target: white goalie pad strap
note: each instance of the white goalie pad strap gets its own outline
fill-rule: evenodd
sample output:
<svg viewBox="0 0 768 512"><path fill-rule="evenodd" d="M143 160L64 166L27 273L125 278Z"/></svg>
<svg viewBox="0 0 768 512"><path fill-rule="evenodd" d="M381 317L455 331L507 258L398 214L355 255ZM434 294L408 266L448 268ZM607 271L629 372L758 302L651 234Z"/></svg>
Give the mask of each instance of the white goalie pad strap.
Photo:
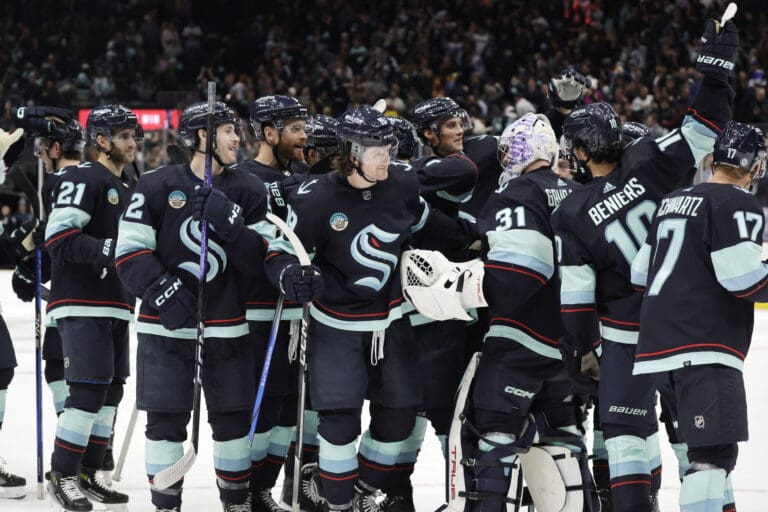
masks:
<svg viewBox="0 0 768 512"><path fill-rule="evenodd" d="M478 259L467 262L455 263L448 260L439 251L412 250L403 252L401 267L401 278L403 293L420 313L435 320L459 319L468 321L473 318L466 313L466 309L487 306L483 293L483 281L484 271L483 262Z"/></svg>
<svg viewBox="0 0 768 512"><path fill-rule="evenodd" d="M534 446L526 453L520 455L524 479L528 488L536 508L540 512L582 512L584 505L583 499L584 494L582 489L567 491L567 487L578 487L582 485L582 476L578 460L567 448L556 446Z"/></svg>

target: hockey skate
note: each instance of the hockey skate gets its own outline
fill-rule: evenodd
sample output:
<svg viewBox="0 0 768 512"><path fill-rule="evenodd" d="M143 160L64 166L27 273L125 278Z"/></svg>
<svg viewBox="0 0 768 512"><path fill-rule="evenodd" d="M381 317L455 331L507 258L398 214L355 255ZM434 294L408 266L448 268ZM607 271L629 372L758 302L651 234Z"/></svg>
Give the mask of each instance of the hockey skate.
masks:
<svg viewBox="0 0 768 512"><path fill-rule="evenodd" d="M279 512L284 510L273 498L271 492L271 488L266 488L264 489L256 489L251 492L252 512Z"/></svg>
<svg viewBox="0 0 768 512"><path fill-rule="evenodd" d="M252 512L252 502L250 494L246 500L246 501L240 504L237 504L222 502L223 510L225 512Z"/></svg>
<svg viewBox="0 0 768 512"><path fill-rule="evenodd" d="M322 512L325 500L322 496L319 481L319 468L317 463L310 463L302 466L301 473L299 504L302 512ZM283 490L281 496L281 500L283 505L290 508L292 503L293 478L285 478L283 485Z"/></svg>
<svg viewBox="0 0 768 512"><path fill-rule="evenodd" d="M5 499L19 499L24 498L26 494L25 490L26 480L23 478L8 472L5 467L5 460L0 457L0 498Z"/></svg>
<svg viewBox="0 0 768 512"><path fill-rule="evenodd" d="M92 501L103 504L106 509L112 512L127 512L128 495L115 491L102 480L96 476L96 471L90 470L82 469L78 477L78 482L83 494Z"/></svg>
<svg viewBox="0 0 768 512"><path fill-rule="evenodd" d="M400 496L388 495L377 489L372 489L362 482L358 482L355 487L355 497L353 503L353 512L413 512L413 504L406 497Z"/></svg>
<svg viewBox="0 0 768 512"><path fill-rule="evenodd" d="M88 512L93 510L93 505L83 493L79 486L79 476L75 475L69 476L65 476L60 473L55 471L51 471L50 478L48 485L48 491L54 501L53 506L67 512Z"/></svg>
<svg viewBox="0 0 768 512"><path fill-rule="evenodd" d="M181 510L181 508L179 507L175 507L171 509L161 508L156 508L155 512L180 512Z"/></svg>

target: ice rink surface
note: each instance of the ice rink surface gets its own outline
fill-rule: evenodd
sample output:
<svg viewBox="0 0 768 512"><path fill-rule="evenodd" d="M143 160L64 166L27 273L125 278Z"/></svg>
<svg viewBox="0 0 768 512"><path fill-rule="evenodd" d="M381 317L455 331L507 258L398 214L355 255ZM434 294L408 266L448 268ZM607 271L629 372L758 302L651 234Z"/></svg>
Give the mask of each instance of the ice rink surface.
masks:
<svg viewBox="0 0 768 512"><path fill-rule="evenodd" d="M50 510L51 504L47 494L42 502L37 499L35 446L34 305L17 300L11 289L11 271L0 271L0 300L4 317L13 338L18 361L15 377L8 391L5 419L0 436L0 454L6 461L8 470L27 479L27 497L22 500L0 500L0 511L37 511ZM760 512L768 510L768 310L757 310L754 335L745 368L751 440L740 445L739 460L733 476L738 512ZM216 489L212 464L211 435L203 412L200 439L200 453L196 464L185 479L183 508L184 512L221 510ZM416 510L420 512L431 512L443 501L443 462L436 437L429 431L414 474ZM153 512L143 464L144 442L143 434L144 414L140 413L121 481L115 484L115 488L130 495L128 509L132 512ZM663 427L661 431L664 471L660 499L662 512L677 510L678 483L676 459L668 444ZM116 460L123 442L135 394L134 382L131 378L125 390L125 395L117 416L115 447ZM47 468L54 437L56 419L50 393L44 382L44 459ZM281 486L279 482L274 496Z"/></svg>

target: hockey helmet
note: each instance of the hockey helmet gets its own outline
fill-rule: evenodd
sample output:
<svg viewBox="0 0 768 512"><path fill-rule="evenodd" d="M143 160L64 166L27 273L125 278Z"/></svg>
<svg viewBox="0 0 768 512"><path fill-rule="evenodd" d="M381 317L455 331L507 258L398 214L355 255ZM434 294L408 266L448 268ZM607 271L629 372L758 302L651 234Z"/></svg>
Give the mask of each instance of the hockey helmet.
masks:
<svg viewBox="0 0 768 512"><path fill-rule="evenodd" d="M199 102L191 105L184 110L179 120L179 128L178 133L179 139L186 148L191 149L196 148L200 142L197 136L197 130L206 128L207 124L208 106L208 102ZM226 104L222 102L216 102L214 105L213 120L214 129L223 124L233 124L240 135L240 120L232 109Z"/></svg>
<svg viewBox="0 0 768 512"><path fill-rule="evenodd" d="M322 114L308 117L305 128L307 136L307 141L304 147L305 149L315 149L319 159L322 159L338 151L338 146L336 132L338 121L332 117Z"/></svg>
<svg viewBox="0 0 768 512"><path fill-rule="evenodd" d="M397 159L409 160L416 157L418 148L420 144L414 125L409 121L401 117L387 117L387 119L394 129L394 133L398 141Z"/></svg>
<svg viewBox="0 0 768 512"><path fill-rule="evenodd" d="M766 144L764 136L760 129L751 125L734 121L730 121L716 139L713 155L713 163L728 165L739 168L753 175L753 181L763 177L766 172Z"/></svg>
<svg viewBox="0 0 768 512"><path fill-rule="evenodd" d="M134 129L137 142L143 139L143 130L136 115L131 110L124 106L115 104L97 107L91 110L87 118L86 129L87 139L90 144L96 145L96 138L100 134L108 138L111 137L115 130L122 129Z"/></svg>
<svg viewBox="0 0 768 512"><path fill-rule="evenodd" d="M564 145L563 151L568 157L572 157L574 148L581 147L587 154L588 158L598 163L602 163L608 159L617 158L622 147L622 134L620 118L611 105L603 102L581 106L572 111L564 121L562 141Z"/></svg>
<svg viewBox="0 0 768 512"><path fill-rule="evenodd" d="M308 119L308 109L300 103L296 98L282 95L268 95L257 99L250 105L250 122L257 140L264 140L263 127L264 124L270 124L274 126L280 135L285 125L286 121L298 119Z"/></svg>
<svg viewBox="0 0 768 512"><path fill-rule="evenodd" d="M337 136L340 154L349 155L361 162L365 147L378 146L390 146L390 153L395 156L397 149L397 140L394 129L386 117L381 113L366 105L359 108L347 110L340 118L337 129Z"/></svg>
<svg viewBox="0 0 768 512"><path fill-rule="evenodd" d="M547 118L542 114L528 113L505 128L499 139L498 150L499 161L502 165L503 171L500 180L500 184L520 175L527 166L536 161L541 160L549 162L550 167L554 167L559 153L559 149L556 136Z"/></svg>
<svg viewBox="0 0 768 512"><path fill-rule="evenodd" d="M635 140L645 137L649 137L651 134L650 129L641 123L632 121L621 124L621 126L623 145L625 146Z"/></svg>
<svg viewBox="0 0 768 512"><path fill-rule="evenodd" d="M422 102L413 107L410 112L408 117L415 127L418 135L424 140L424 131L429 128L438 135L440 131L440 125L446 120L453 117L459 117L462 127L466 130L472 129L472 123L470 115L452 99L448 98L439 97L429 99Z"/></svg>

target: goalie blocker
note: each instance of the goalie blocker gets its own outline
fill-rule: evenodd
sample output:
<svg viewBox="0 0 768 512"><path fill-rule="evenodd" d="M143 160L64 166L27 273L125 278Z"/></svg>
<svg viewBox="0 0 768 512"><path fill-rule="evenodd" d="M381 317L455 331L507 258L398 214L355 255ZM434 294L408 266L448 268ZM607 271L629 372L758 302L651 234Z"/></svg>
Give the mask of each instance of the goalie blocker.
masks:
<svg viewBox="0 0 768 512"><path fill-rule="evenodd" d="M426 250L408 250L403 253L401 260L401 270L402 288L405 298L423 315L434 320L443 320L456 319L468 321L473 319L466 310L488 306L483 290L484 264L481 259L474 259L467 262L451 262L441 252Z"/></svg>

